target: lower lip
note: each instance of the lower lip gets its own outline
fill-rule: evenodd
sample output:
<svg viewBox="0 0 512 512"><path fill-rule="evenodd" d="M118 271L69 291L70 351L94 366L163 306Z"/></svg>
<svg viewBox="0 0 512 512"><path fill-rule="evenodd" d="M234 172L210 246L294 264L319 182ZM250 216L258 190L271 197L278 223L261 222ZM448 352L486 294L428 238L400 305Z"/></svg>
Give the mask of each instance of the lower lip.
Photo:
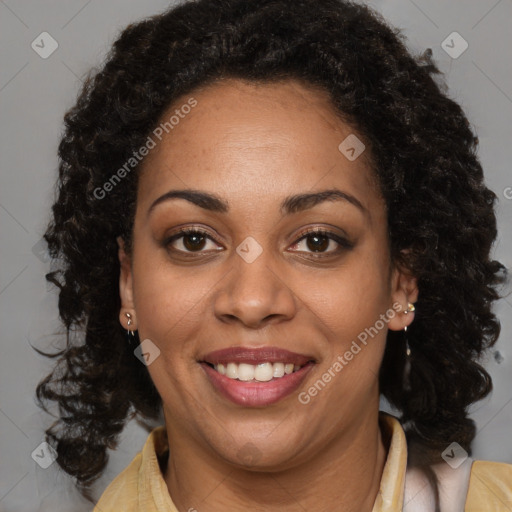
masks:
<svg viewBox="0 0 512 512"><path fill-rule="evenodd" d="M292 393L299 387L315 363L310 362L298 370L288 375L265 382L247 382L231 379L221 374L206 363L201 364L212 384L222 395L238 405L253 407L262 407L274 404Z"/></svg>

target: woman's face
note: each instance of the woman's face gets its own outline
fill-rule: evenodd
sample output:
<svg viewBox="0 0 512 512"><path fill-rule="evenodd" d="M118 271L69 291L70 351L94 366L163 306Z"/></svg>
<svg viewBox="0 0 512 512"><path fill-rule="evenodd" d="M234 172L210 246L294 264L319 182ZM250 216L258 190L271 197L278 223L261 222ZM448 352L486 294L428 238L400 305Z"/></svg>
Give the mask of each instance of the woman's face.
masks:
<svg viewBox="0 0 512 512"><path fill-rule="evenodd" d="M131 258L121 249L121 321L127 329L125 312L130 312L139 335L149 359L148 370L162 398L168 433L205 454L235 464L282 468L307 460L333 440L346 439L378 414L378 375L388 329L402 329L413 317L402 313L408 301L415 301L414 280L392 268L389 254L385 204L376 187L363 150L350 127L336 117L326 95L293 81L262 85L226 80L179 99L161 120L168 125L150 135L156 144L145 159L139 182ZM187 200L182 193L194 190Z"/></svg>

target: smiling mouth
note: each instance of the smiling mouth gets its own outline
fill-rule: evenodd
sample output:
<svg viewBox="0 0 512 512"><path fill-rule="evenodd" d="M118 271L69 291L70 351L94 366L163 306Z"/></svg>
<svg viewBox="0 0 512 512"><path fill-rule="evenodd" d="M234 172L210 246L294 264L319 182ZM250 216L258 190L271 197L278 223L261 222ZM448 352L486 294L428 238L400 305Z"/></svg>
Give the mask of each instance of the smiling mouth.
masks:
<svg viewBox="0 0 512 512"><path fill-rule="evenodd" d="M240 346L234 346L212 352L199 358L198 362L202 367L208 380L221 395L238 405L249 407L265 407L276 403L293 393L302 383L317 362L312 355L301 354L277 347L267 347L252 348Z"/></svg>
<svg viewBox="0 0 512 512"><path fill-rule="evenodd" d="M273 362L264 362L256 365L245 363L230 362L226 364L221 363L217 364L205 363L222 375L230 379L246 382L266 382L282 378L286 375L289 375L301 369L303 365L297 365L293 363Z"/></svg>
<svg viewBox="0 0 512 512"><path fill-rule="evenodd" d="M207 365L221 375L229 379L245 382L267 382L283 378L296 372L309 363L315 363L314 359L310 356L293 352L277 347L266 347L252 348L237 346L214 351L204 356L199 362Z"/></svg>

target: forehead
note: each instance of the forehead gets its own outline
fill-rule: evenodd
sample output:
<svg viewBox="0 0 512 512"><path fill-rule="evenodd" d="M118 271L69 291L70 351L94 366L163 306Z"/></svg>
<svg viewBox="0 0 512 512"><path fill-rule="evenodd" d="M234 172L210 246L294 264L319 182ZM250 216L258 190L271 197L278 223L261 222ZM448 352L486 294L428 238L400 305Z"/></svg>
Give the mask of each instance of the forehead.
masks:
<svg viewBox="0 0 512 512"><path fill-rule="evenodd" d="M143 163L139 186L139 200L144 203L172 188L201 188L224 196L229 193L229 202L247 201L250 196L261 203L288 195L332 187L344 188L359 196L365 206L379 197L368 155L360 136L337 116L326 92L293 80L271 83L251 83L233 79L227 79L191 92L176 100L162 116L160 125L151 135L156 144ZM353 160L352 146L361 154Z"/></svg>

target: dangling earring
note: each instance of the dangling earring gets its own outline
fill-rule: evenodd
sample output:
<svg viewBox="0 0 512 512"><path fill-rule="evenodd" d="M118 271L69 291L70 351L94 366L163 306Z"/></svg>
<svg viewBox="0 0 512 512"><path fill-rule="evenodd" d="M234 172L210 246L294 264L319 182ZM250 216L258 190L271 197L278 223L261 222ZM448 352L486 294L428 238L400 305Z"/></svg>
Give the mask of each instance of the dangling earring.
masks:
<svg viewBox="0 0 512 512"><path fill-rule="evenodd" d="M411 352L408 341L407 331L407 327L404 327L405 346L406 348L405 363L403 373L403 389L406 391L410 391L411 388L410 383L410 379L411 363L410 358Z"/></svg>
<svg viewBox="0 0 512 512"><path fill-rule="evenodd" d="M410 377L411 363L410 358L411 352L408 340L407 329L406 325L403 330L404 330L405 343L406 351L405 349L406 354L403 377L403 389L409 392L411 388L410 383ZM408 308L404 311L404 315L415 311L415 307L413 303L408 303Z"/></svg>
<svg viewBox="0 0 512 512"><path fill-rule="evenodd" d="M128 329L126 334L127 340L130 345L135 344L136 344L136 335L137 331L132 330ZM126 312L125 315L126 316L128 320L127 325L131 327L132 321L132 317L130 313Z"/></svg>

